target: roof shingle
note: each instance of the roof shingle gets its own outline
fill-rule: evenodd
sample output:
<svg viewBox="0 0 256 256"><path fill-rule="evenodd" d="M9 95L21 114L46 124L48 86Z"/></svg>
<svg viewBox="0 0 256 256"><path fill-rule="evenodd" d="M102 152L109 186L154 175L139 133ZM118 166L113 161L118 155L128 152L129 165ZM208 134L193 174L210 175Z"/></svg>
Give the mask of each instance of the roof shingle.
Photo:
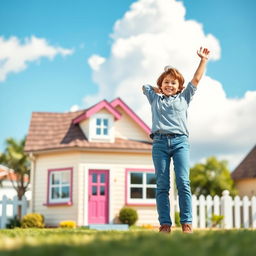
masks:
<svg viewBox="0 0 256 256"><path fill-rule="evenodd" d="M85 110L80 111L64 113L38 112L33 112L30 124L29 131L28 135L26 139L25 150L27 152L31 152L48 150L66 148L75 148L73 147L82 148L113 149L125 149L130 150L134 149L151 151L151 142L146 142L130 140L120 138L116 138L114 143L100 142L89 142L80 128L78 124L74 124L72 121L81 114L85 112Z"/></svg>
<svg viewBox="0 0 256 256"><path fill-rule="evenodd" d="M238 166L231 174L232 178L235 180L237 180L247 178L256 178L256 144L253 148L243 160Z"/></svg>

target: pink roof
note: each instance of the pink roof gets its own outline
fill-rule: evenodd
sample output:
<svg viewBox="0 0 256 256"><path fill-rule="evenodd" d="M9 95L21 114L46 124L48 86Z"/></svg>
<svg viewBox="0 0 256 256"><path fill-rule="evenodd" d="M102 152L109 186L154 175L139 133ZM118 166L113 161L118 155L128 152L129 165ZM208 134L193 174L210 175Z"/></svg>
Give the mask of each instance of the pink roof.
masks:
<svg viewBox="0 0 256 256"><path fill-rule="evenodd" d="M118 98L110 103L104 100L85 110L81 110L74 112L63 113L41 112L33 112L30 124L28 135L26 139L25 150L27 152L32 152L48 150L58 150L70 148L86 148L103 149L126 150L141 150L151 152L151 140L142 141L138 141L121 138L115 138L114 143L110 142L90 142L88 140L78 124L81 121L87 118L103 108L105 108L113 114L117 120L122 117L116 107L119 106L143 129L147 135L150 131L149 127L119 98Z"/></svg>
<svg viewBox="0 0 256 256"><path fill-rule="evenodd" d="M97 104L96 104L90 108L86 110L79 116L74 119L73 122L75 124L87 119L88 118L91 116L104 108L107 110L114 116L115 120L119 120L121 118L121 114L110 104L105 100L102 100L102 101Z"/></svg>

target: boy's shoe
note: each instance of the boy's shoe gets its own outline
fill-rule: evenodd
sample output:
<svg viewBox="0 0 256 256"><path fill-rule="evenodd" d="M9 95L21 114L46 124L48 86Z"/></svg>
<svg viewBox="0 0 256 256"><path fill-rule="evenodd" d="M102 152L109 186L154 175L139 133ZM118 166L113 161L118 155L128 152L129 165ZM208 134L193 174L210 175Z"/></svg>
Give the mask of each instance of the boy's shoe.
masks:
<svg viewBox="0 0 256 256"><path fill-rule="evenodd" d="M169 233L171 232L171 226L167 224L165 224L161 225L161 227L159 228L159 232L168 234Z"/></svg>
<svg viewBox="0 0 256 256"><path fill-rule="evenodd" d="M192 226L192 224L184 223L186 224L182 224L182 229L183 233L193 233Z"/></svg>

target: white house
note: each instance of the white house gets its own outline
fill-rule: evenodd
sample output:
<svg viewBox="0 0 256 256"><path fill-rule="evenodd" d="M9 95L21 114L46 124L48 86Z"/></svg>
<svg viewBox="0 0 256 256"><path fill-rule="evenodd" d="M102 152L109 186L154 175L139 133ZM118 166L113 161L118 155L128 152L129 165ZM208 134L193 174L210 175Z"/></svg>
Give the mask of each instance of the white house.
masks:
<svg viewBox="0 0 256 256"><path fill-rule="evenodd" d="M110 102L104 100L87 109L75 112L61 113L33 112L25 147L25 151L30 155L32 163L31 179L32 197L30 205L32 212L38 212L44 215L47 226L56 226L63 220L75 220L78 226L84 226L90 224L107 224L118 223L118 216L120 209L124 206L132 207L137 210L139 217L137 225L148 224L158 226L155 196L156 188L154 170L151 154L152 141L149 137L150 129L121 99L118 98Z"/></svg>

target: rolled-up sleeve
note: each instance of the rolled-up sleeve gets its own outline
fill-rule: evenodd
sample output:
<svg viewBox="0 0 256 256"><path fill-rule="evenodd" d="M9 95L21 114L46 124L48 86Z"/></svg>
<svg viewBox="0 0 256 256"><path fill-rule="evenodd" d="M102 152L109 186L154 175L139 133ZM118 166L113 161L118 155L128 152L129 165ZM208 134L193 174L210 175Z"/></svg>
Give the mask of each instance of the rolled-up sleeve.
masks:
<svg viewBox="0 0 256 256"><path fill-rule="evenodd" d="M150 85L143 85L143 92L147 97L150 104L151 104L156 96L156 94L152 86Z"/></svg>
<svg viewBox="0 0 256 256"><path fill-rule="evenodd" d="M194 95L196 90L197 90L197 87L195 86L190 82L189 82L185 89L181 92L181 97L184 97L188 105L192 99L193 95Z"/></svg>

